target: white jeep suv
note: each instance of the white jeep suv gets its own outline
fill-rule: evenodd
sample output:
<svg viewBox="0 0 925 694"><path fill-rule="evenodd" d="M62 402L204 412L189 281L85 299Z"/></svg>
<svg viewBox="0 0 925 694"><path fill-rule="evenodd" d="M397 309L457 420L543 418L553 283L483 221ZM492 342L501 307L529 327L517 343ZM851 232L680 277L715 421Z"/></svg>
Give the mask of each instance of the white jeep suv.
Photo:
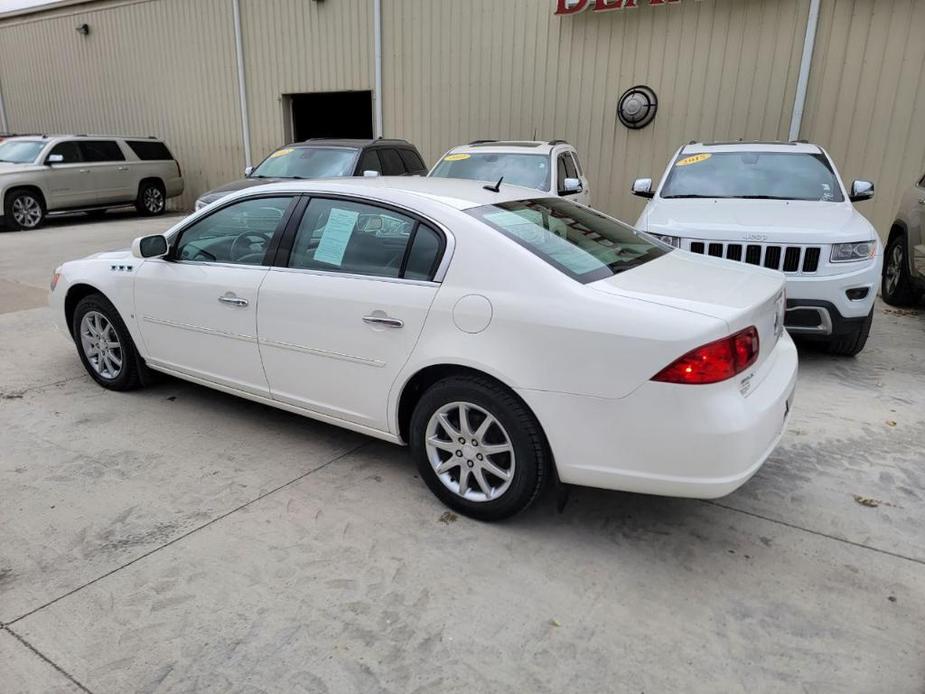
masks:
<svg viewBox="0 0 925 694"><path fill-rule="evenodd" d="M829 353L852 356L863 349L869 335L883 258L882 247L875 229L851 204L874 196L874 184L857 179L847 191L829 156L820 146L799 142L736 142L720 143L691 143L680 148L655 189L651 179L636 179L631 192L649 200L636 226L683 250L779 270L786 275L787 308L784 326L793 334L826 342Z"/></svg>
<svg viewBox="0 0 925 694"><path fill-rule="evenodd" d="M453 147L437 162L428 175L429 177L467 179L522 186L587 205L591 203L589 182L584 173L575 148L564 140L540 141L515 141L477 140L465 145Z"/></svg>

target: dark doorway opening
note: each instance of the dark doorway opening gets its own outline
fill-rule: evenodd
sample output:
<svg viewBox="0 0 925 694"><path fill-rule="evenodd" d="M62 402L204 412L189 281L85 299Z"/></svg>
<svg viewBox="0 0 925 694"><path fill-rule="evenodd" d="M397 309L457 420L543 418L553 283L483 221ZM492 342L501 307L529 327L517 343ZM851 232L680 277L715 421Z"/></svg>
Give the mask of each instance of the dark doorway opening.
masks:
<svg viewBox="0 0 925 694"><path fill-rule="evenodd" d="M300 141L316 137L359 138L373 138L373 130L372 91L346 91L297 94L288 95L291 105L291 122L293 141Z"/></svg>

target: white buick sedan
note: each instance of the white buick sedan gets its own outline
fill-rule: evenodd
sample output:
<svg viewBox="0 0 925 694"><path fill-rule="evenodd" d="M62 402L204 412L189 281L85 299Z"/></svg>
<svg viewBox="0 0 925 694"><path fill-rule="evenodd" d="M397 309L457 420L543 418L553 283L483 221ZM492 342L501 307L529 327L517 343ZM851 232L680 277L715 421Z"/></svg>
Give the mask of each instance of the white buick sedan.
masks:
<svg viewBox="0 0 925 694"><path fill-rule="evenodd" d="M590 208L523 188L461 180L422 178L368 178L291 182L252 188L229 196L193 214L162 235L138 238L130 251L107 252L64 264L54 275L50 300L58 325L72 337L88 374L106 389L127 390L148 383L154 370L410 447L425 482L445 504L469 516L491 521L525 509L548 481L663 495L709 498L728 494L753 476L776 445L788 418L797 372L797 351L783 328L784 276L778 272L676 250Z"/></svg>

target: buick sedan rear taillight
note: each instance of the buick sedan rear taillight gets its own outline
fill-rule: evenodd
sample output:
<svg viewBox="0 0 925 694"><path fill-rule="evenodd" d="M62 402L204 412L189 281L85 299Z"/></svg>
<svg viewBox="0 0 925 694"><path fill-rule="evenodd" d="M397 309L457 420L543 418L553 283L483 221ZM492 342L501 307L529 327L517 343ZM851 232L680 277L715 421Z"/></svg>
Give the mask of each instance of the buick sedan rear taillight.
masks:
<svg viewBox="0 0 925 694"><path fill-rule="evenodd" d="M755 327L751 326L728 337L704 345L689 352L678 359L654 376L652 380L662 382L684 384L711 384L732 378L754 364L757 359L759 351L759 336Z"/></svg>

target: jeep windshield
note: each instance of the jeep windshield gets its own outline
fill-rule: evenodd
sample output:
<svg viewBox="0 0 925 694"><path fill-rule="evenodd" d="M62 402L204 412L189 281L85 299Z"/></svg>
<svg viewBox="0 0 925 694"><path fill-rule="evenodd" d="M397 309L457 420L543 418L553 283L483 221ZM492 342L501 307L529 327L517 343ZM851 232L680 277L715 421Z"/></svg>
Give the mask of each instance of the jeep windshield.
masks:
<svg viewBox="0 0 925 694"><path fill-rule="evenodd" d="M42 141L9 140L0 144L0 162L9 163L34 163L45 145Z"/></svg>
<svg viewBox="0 0 925 694"><path fill-rule="evenodd" d="M646 263L667 253L670 249L654 243L647 237L625 224L591 209L560 198L544 198L504 202L478 207L466 212L498 231L571 278L583 283L604 279Z"/></svg>
<svg viewBox="0 0 925 694"><path fill-rule="evenodd" d="M715 153L681 154L674 163L659 196L667 199L688 198L729 198L842 202L844 198L835 175L826 157L820 153L798 153L739 151Z"/></svg>
<svg viewBox="0 0 925 694"><path fill-rule="evenodd" d="M509 153L489 153L456 153L445 156L437 165L429 175L433 177L456 178L483 181L496 182L503 177L504 183L548 191L550 186L549 165L549 155Z"/></svg>
<svg viewBox="0 0 925 694"><path fill-rule="evenodd" d="M254 178L320 178L349 176L353 174L354 164L358 150L353 148L337 147L286 147L273 152L250 174Z"/></svg>

